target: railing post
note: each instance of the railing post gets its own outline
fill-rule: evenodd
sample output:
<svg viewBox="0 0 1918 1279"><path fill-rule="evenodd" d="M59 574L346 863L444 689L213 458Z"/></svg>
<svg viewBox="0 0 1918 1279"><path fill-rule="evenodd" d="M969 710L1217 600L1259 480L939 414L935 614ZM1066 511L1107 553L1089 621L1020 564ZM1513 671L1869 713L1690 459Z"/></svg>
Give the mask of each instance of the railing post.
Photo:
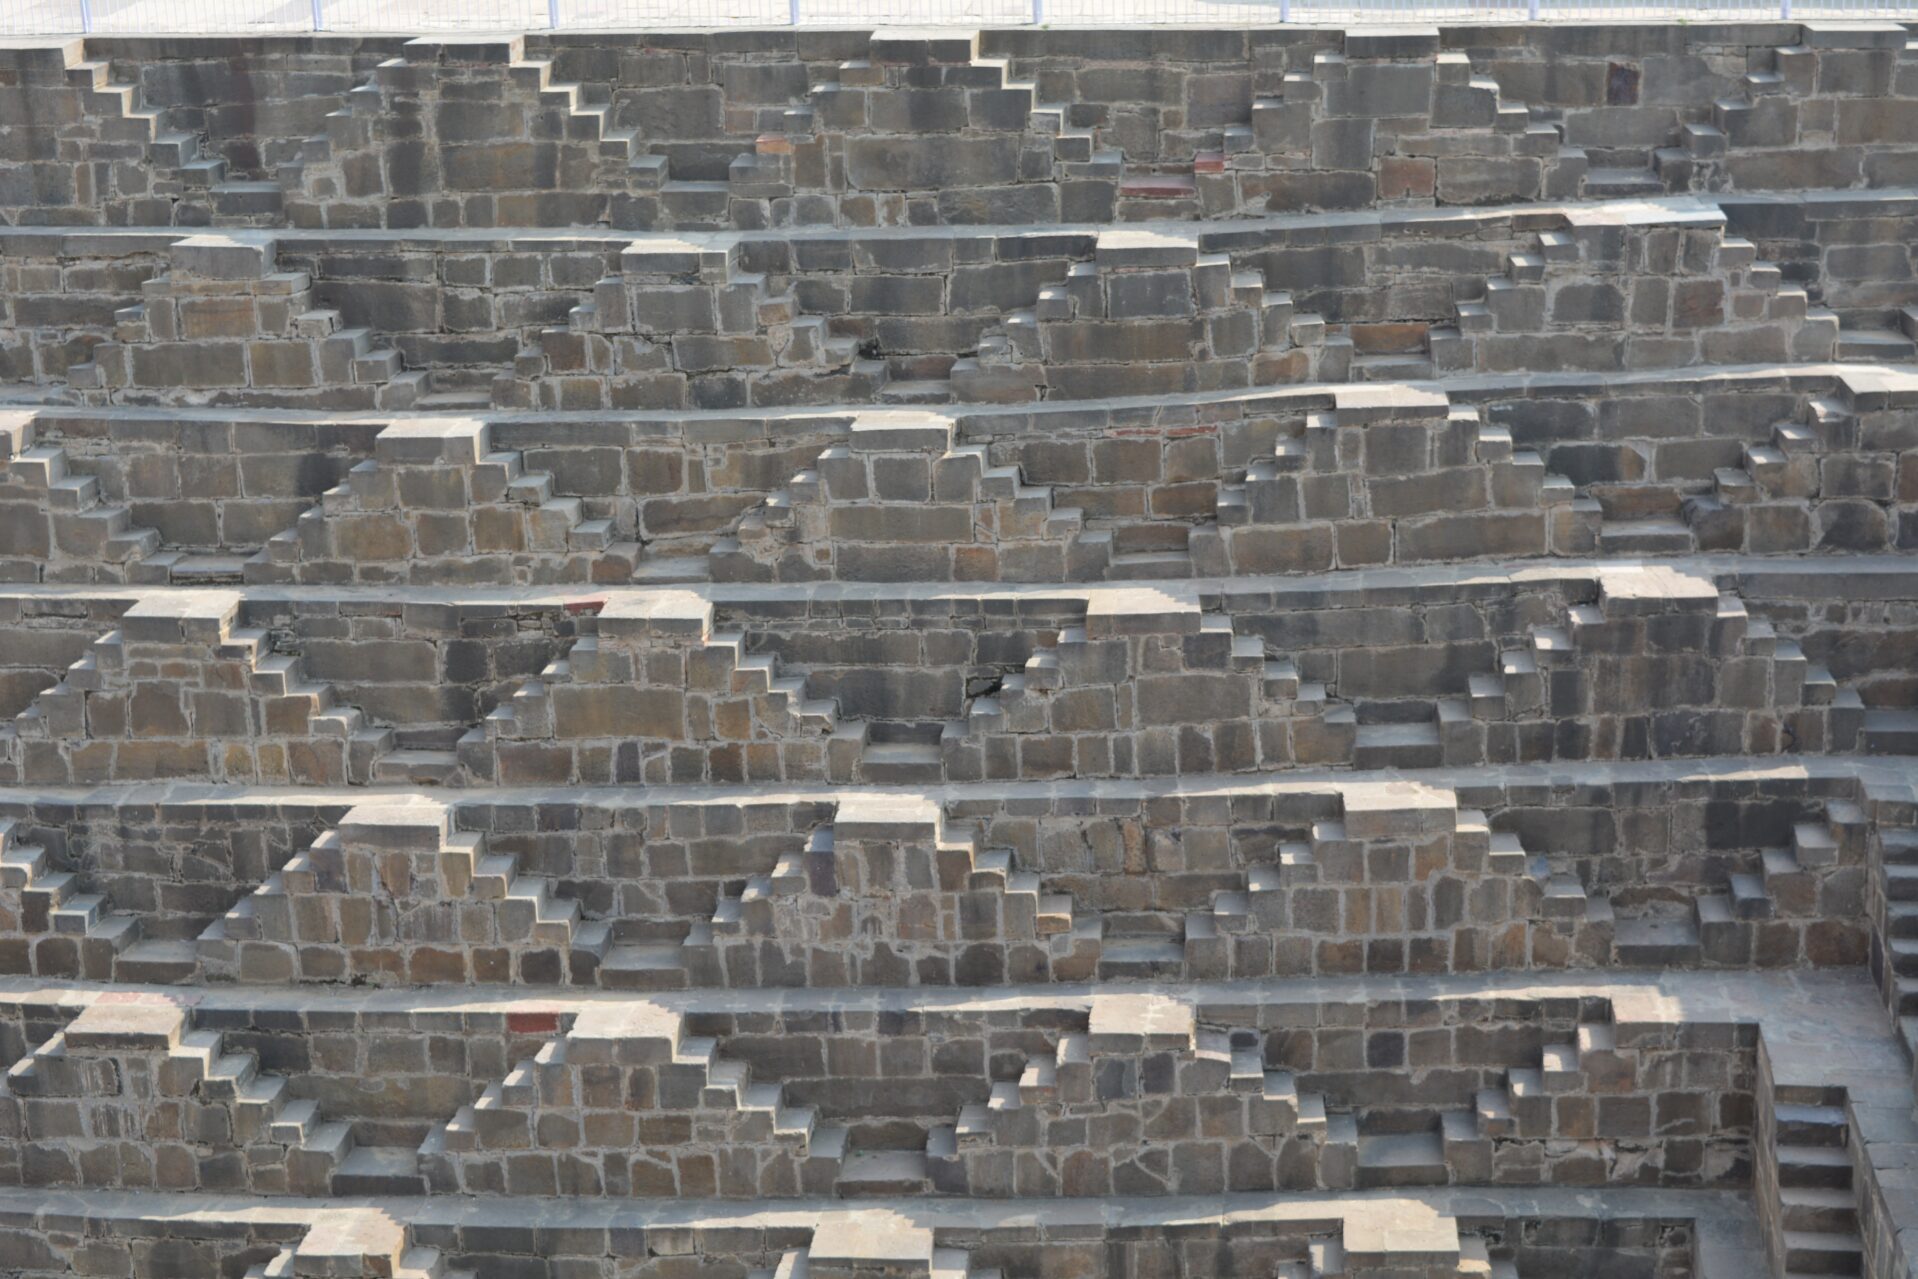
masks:
<svg viewBox="0 0 1918 1279"><path fill-rule="evenodd" d="M1044 0L1032 0L1031 19L1033 26L1042 25L1044 20Z"/></svg>
<svg viewBox="0 0 1918 1279"><path fill-rule="evenodd" d="M789 25L797 27L800 21L800 0L789 0Z"/></svg>
<svg viewBox="0 0 1918 1279"><path fill-rule="evenodd" d="M311 0L310 8L312 29L315 33L325 31L324 14L324 0Z"/></svg>
<svg viewBox="0 0 1918 1279"><path fill-rule="evenodd" d="M91 34L93 30L93 23L90 0L79 0L81 26L83 34Z"/></svg>
<svg viewBox="0 0 1918 1279"><path fill-rule="evenodd" d="M560 26L559 7L559 0L548 0L548 13L549 29L556 29Z"/></svg>
<svg viewBox="0 0 1918 1279"><path fill-rule="evenodd" d="M1539 20L1540 4L1540 0L1528 0L1528 20L1535 21Z"/></svg>
<svg viewBox="0 0 1918 1279"><path fill-rule="evenodd" d="M1781 21L1789 21L1791 18L1791 0L1780 0L1780 15Z"/></svg>
<svg viewBox="0 0 1918 1279"><path fill-rule="evenodd" d="M1280 9L1279 20L1281 24L1289 22L1290 16L1290 0L1281 0Z"/></svg>

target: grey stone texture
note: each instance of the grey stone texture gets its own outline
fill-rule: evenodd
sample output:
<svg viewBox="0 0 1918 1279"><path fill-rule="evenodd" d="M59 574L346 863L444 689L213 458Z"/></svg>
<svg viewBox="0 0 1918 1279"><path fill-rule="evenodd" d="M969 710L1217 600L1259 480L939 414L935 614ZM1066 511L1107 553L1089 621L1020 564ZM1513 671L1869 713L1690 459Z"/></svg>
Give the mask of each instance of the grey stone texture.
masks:
<svg viewBox="0 0 1918 1279"><path fill-rule="evenodd" d="M1912 34L1895 21L1505 22L1444 25L759 29L29 38L0 46L0 1268L24 1279L1010 1279L1254 1275L1269 1279L1706 1279L1909 1275L1918 940L1918 372Z"/></svg>
<svg viewBox="0 0 1918 1279"><path fill-rule="evenodd" d="M348 583L352 582L475 583L509 581L542 583L630 579L640 548L634 543L615 543L611 520L589 520L581 499L555 496L552 473L527 469L521 452L492 449L486 421L439 415L392 422L379 433L372 459L353 468L340 486L329 490L286 531L274 535L243 571L250 582Z"/></svg>
<svg viewBox="0 0 1918 1279"><path fill-rule="evenodd" d="M1774 783L1754 795L1733 779L1689 800L1673 782L1598 785L1595 798L1532 799L1518 784L1473 790L1357 780L1336 787L1243 783L1211 803L1108 798L1104 817L1077 816L1070 795L1037 818L994 800L945 807L909 794L756 805L743 814L697 802L517 835L457 828L457 809L419 797L370 798L340 818L295 807L243 840L225 811L188 809L159 837L94 840L84 810L8 816L0 826L0 854L14 871L0 899L14 936L0 951L0 970L52 977L408 985L490 980L664 990L703 986L980 985L1150 976L1200 978L1451 972L1661 964L1718 967L1856 964L1864 954L1868 814L1886 811L1887 796L1837 775L1819 788ZM1137 848L1145 869L1118 876ZM228 879L259 887L234 899ZM1683 878L1648 879L1676 862ZM1624 834L1669 830L1666 841Z"/></svg>
<svg viewBox="0 0 1918 1279"><path fill-rule="evenodd" d="M1832 261L1792 268L1804 287L1788 287L1748 240L1727 234L1721 207L1691 197L1657 205L1619 200L1530 216L1519 210L1340 214L1331 228L1310 219L1269 219L1241 232L936 229L923 234L944 255L901 273L887 262L901 241L878 231L851 239L800 232L622 240L583 233L571 253L521 268L514 258L547 249L528 232L503 232L489 245L434 231L404 233L394 246L315 234L0 233L18 251L9 306L21 324L4 369L6 380L44 384L90 402L453 408L480 403L543 409L775 408L836 402L928 403L1158 395L1315 381L1398 381L1467 372L1614 370L1897 356L1910 339L1891 333L1840 339L1837 314L1810 303ZM1127 264L1124 242L1140 236L1172 240L1179 262ZM200 278L195 264L222 253L247 264L253 279ZM1877 292L1872 326L1900 313L1909 289L1896 283ZM1910 214L1884 193L1862 198L1902 225ZM1854 234L1847 223L1828 222L1833 238Z"/></svg>
<svg viewBox="0 0 1918 1279"><path fill-rule="evenodd" d="M511 500L455 529L423 480L403 492L377 457L384 420L331 419L317 426L290 414L198 412L190 430L157 437L147 419L49 408L11 410L0 430L0 448L19 461L0 473L0 517L10 535L0 572L14 580L195 582L213 580L564 582L713 576L722 580L920 579L1058 581L1292 571L1521 554L1724 551L1764 554L1896 549L1912 537L1906 449L1910 392L1897 372L1760 366L1729 373L1485 379L1436 391L1390 386L1231 393L1202 401L1206 421L1182 430L1181 404L1155 403L1139 431L1129 405L1062 406L1035 416L1011 408L769 411L754 415L531 422L499 414L469 416L460 430L483 433L492 491L518 454ZM1431 438L1424 470L1414 474L1348 475L1336 441L1356 439L1385 418L1424 423ZM890 488L845 467L916 468L915 453L938 467L942 513L920 514L917 487ZM885 521L952 533L970 508L965 545L890 539ZM325 549L284 559L320 532L357 539L358 568ZM324 509L326 489L375 486L376 511Z"/></svg>
<svg viewBox="0 0 1918 1279"><path fill-rule="evenodd" d="M341 784L347 779L349 755L362 732L360 711L333 703L330 686L306 681L297 658L274 654L266 632L236 625L240 599L236 592L187 590L128 608L116 629L97 639L60 679L12 721L4 750L13 784L66 785L111 779L201 777L233 781Z"/></svg>
<svg viewBox="0 0 1918 1279"><path fill-rule="evenodd" d="M1090 30L962 32L930 58L862 30L809 32L805 42L633 36L615 47L561 34L485 40L324 37L294 51L209 39L151 49L113 39L30 41L6 51L6 95L0 106L14 167L0 196L0 220L33 224L361 227L611 226L635 230L1114 221L1735 190L1896 188L1911 181L1914 73L1893 23L1779 22L1655 28L1626 43L1578 28L1477 42L1469 29L1432 29L1395 45L1332 29L1219 31L1196 43L1169 33L1105 42Z"/></svg>

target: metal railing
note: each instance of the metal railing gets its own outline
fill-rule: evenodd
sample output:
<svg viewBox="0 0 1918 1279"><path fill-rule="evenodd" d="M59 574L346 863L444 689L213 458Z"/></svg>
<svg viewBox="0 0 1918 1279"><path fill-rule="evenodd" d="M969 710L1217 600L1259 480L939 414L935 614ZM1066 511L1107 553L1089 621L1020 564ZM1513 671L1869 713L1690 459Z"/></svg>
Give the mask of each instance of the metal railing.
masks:
<svg viewBox="0 0 1918 1279"><path fill-rule="evenodd" d="M141 34L253 34L283 32L416 33L459 31L666 29L795 25L860 28L876 25L873 0L0 0L0 35ZM1343 24L1376 22L1522 20L1602 22L1882 18L1918 21L1918 1L1850 0L1610 0L904 0L883 10L887 23L984 27L1041 24L1069 26L1160 25L1255 26L1276 23Z"/></svg>

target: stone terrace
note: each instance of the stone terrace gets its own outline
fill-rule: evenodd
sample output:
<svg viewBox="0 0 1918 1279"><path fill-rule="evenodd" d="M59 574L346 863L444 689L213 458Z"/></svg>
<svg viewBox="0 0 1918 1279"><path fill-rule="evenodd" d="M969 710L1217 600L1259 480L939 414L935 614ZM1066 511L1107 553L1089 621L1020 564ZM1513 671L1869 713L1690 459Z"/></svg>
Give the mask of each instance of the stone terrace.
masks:
<svg viewBox="0 0 1918 1279"><path fill-rule="evenodd" d="M0 1273L126 1279L916 1279L1253 1275L1274 1279L1887 1279L1915 1275L1918 1014L1918 42L1900 22L1813 22L939 29L10 39L0 59Z"/></svg>

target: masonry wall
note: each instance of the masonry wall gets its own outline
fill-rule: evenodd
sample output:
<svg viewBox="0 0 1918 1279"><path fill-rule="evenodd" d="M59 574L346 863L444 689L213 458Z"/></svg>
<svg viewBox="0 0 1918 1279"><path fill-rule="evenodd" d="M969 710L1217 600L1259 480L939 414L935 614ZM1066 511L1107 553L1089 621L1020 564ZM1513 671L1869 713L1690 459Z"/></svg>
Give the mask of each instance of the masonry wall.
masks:
<svg viewBox="0 0 1918 1279"><path fill-rule="evenodd" d="M6 121L21 176L2 207L18 222L352 226L612 225L631 228L1069 221L1208 216L1698 189L1897 187L1909 179L1912 75L1889 28L1757 22L1646 28L1630 36L1467 24L1396 42L1313 29L1150 34L1003 30L934 44L878 40L867 30L649 35L615 46L563 34L487 44L372 38L271 39L231 50L212 40L116 39L28 48L13 55ZM421 122L419 164L387 172L356 130L380 123L371 100ZM199 133L204 149L164 153L172 167L212 155L222 169L139 171L139 142ZM886 79L886 67L961 74L952 83L979 96L941 98L936 78L904 87ZM1391 88L1346 90L1346 60ZM495 102L488 127L474 126L475 94ZM1061 133L1086 142L1053 155ZM924 173L914 184L883 170Z"/></svg>
<svg viewBox="0 0 1918 1279"><path fill-rule="evenodd" d="M1118 28L842 29L31 39L0 49L0 1109L0 1272L240 1279L942 1279L1257 1274L1273 1279L1900 1277L1918 992L1918 578L1918 273L1918 54L1906 23L1802 21Z"/></svg>
<svg viewBox="0 0 1918 1279"><path fill-rule="evenodd" d="M1661 516L1689 529L1678 537L1696 548L1778 553L1809 549L1875 551L1908 541L1907 411L1900 397L1852 389L1840 375L1809 369L1705 378L1679 372L1636 378L1622 385L1569 378L1520 385L1500 379L1451 391L1451 404L1510 434L1514 448L1536 452L1547 473L1564 477L1576 499L1597 502L1600 522ZM1222 398L1203 407L1156 405L1030 415L983 408L960 410L955 440L985 447L990 464L1017 466L1025 484L1050 486L1053 507L1079 509L1090 527L1112 530L1118 550L1166 547L1222 555L1201 545L1240 474L1312 418L1351 399L1301 388ZM380 423L244 419L200 412L190 433L170 431L161 418L89 416L85 411L48 408L31 413L38 441L62 449L69 472L97 478L105 501L123 503L130 524L156 529L167 553L249 557L294 522L373 449ZM698 556L737 530L741 518L844 440L856 414L824 409L746 417L601 419L588 423L496 415L489 420L493 448L517 450L527 470L551 473L554 495L579 499L583 518L608 520L615 539L643 542L654 557ZM1768 446L1778 424L1807 422L1823 402L1857 415L1857 430L1812 479L1753 512L1734 507L1708 518L1686 506L1693 497L1712 497L1718 471L1743 469L1746 449ZM1305 529L1233 533L1230 561L1245 571L1313 570L1377 562L1377 540L1349 537L1330 521ZM24 486L0 511L28 547L46 540L47 495ZM1470 515L1434 546L1468 556L1496 519ZM44 570L49 579L80 571L85 560ZM43 576L24 559L11 569L22 578ZM120 571L136 581L149 571L134 562Z"/></svg>

